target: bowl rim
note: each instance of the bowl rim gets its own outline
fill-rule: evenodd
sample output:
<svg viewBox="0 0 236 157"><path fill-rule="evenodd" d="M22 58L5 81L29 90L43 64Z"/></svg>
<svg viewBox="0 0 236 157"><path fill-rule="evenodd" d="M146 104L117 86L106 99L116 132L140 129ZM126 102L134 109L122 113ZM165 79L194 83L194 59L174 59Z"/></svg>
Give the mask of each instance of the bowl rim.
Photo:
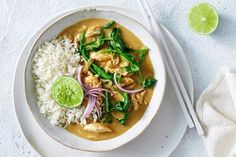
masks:
<svg viewBox="0 0 236 157"><path fill-rule="evenodd" d="M45 31L55 24L59 21L77 12L94 10L112 12L119 14L131 20L144 29L150 36L160 51L162 50L157 42L153 37L146 27L139 22L132 18L128 16L116 11L115 8L118 8L124 10L123 8L106 5L96 5L92 6L82 7L75 9L74 9L61 13L50 19L38 29L34 35L27 43L23 51L24 53L27 49L30 52L25 56L24 69L24 79L23 77L24 85L24 92L25 90L25 75L26 65L33 48L36 43ZM68 144L64 143L57 139L45 130L41 123L35 116L35 115L29 105L27 99L26 100L27 105L26 105L29 109L34 118L42 130L51 138L56 141L65 146L76 150L80 150L92 152L101 152L113 150L126 144L139 136L148 126L156 115L162 103L164 95L166 88L166 69L162 55L161 56L161 52L160 55L162 63L162 77L163 79L161 91L160 102L156 108L157 108L155 112L152 112L152 114L148 121L145 125L143 125L141 129L135 133L135 136L128 139L124 142L117 144L111 148L110 147L106 149L106 148L94 150L90 149L80 148L72 146ZM142 116L140 120L143 118ZM26 96L25 92L24 95ZM122 133L125 134L126 132Z"/></svg>

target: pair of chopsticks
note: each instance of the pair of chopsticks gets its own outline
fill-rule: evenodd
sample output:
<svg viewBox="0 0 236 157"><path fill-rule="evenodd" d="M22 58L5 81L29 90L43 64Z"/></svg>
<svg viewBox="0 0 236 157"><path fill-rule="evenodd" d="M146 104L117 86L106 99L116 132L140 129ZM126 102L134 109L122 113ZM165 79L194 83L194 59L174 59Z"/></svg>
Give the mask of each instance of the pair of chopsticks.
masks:
<svg viewBox="0 0 236 157"><path fill-rule="evenodd" d="M157 40L159 36L159 38L161 43L165 51L161 51L161 53L165 63L169 77L175 92L180 105L183 112L189 128L193 128L195 126L199 135L204 135L204 132L200 123L193 108L193 105L186 90L182 80L179 73L172 56L167 44L165 37L162 31L161 26L154 17L154 16L147 1L148 0L139 0L140 7L145 20L147 22L149 30L153 35L153 37Z"/></svg>

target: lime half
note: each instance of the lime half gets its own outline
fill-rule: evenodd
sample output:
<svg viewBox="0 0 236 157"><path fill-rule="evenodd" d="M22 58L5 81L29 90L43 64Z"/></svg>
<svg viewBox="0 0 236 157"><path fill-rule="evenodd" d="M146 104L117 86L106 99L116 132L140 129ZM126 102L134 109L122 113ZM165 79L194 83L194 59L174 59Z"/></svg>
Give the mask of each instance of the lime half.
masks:
<svg viewBox="0 0 236 157"><path fill-rule="evenodd" d="M53 84L51 88L51 91L52 97L56 102L59 106L70 108L79 106L82 103L84 95L83 91L79 83L74 79L70 77L61 76L63 77L59 77Z"/></svg>
<svg viewBox="0 0 236 157"><path fill-rule="evenodd" d="M189 25L193 31L200 34L204 34L207 35L212 33L217 28L218 24L218 19L219 21L218 15L216 11L210 4L206 3L202 3L192 7L188 15L188 21Z"/></svg>

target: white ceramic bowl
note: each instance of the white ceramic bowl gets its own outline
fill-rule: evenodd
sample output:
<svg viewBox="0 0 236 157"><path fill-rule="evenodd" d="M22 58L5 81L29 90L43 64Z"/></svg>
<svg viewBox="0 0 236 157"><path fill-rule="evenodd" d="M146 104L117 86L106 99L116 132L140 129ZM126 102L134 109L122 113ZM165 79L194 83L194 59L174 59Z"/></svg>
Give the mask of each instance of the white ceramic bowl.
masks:
<svg viewBox="0 0 236 157"><path fill-rule="evenodd" d="M51 137L62 144L72 148L77 149L91 151L106 151L114 149L119 147L130 141L136 137L149 125L156 113L162 101L165 89L166 83L166 76L165 69L162 58L160 54L160 50L158 46L152 37L145 28L145 27L134 20L126 16L111 10L99 8L90 7L86 8L78 9L56 17L51 20L45 25L37 32L37 36L33 42L32 40L31 51L29 54L28 59L25 68L25 94L28 105L32 113L36 120L44 131ZM121 135L117 137L108 140L98 141L90 141L79 137L74 135L67 131L63 128L51 125L47 119L40 114L36 103L37 101L37 97L35 89L35 85L32 76L32 59L34 55L38 48L43 42L48 41L59 34L62 30L71 25L79 21L88 18L99 18L112 19L124 26L133 32L150 50L149 54L152 61L154 67L155 77L158 81L155 87L154 91L153 96L142 118L132 127L127 131Z"/></svg>

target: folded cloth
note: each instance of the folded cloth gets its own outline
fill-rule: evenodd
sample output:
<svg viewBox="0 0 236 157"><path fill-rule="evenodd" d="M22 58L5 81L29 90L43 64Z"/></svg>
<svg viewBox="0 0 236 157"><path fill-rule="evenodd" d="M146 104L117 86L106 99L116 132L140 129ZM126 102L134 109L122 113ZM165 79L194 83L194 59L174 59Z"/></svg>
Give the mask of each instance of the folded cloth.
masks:
<svg viewBox="0 0 236 157"><path fill-rule="evenodd" d="M197 103L196 107L196 111L201 124L206 135L203 137L206 148L210 157L236 157L236 74L231 70L224 68L219 72L214 80L210 84L200 97Z"/></svg>

